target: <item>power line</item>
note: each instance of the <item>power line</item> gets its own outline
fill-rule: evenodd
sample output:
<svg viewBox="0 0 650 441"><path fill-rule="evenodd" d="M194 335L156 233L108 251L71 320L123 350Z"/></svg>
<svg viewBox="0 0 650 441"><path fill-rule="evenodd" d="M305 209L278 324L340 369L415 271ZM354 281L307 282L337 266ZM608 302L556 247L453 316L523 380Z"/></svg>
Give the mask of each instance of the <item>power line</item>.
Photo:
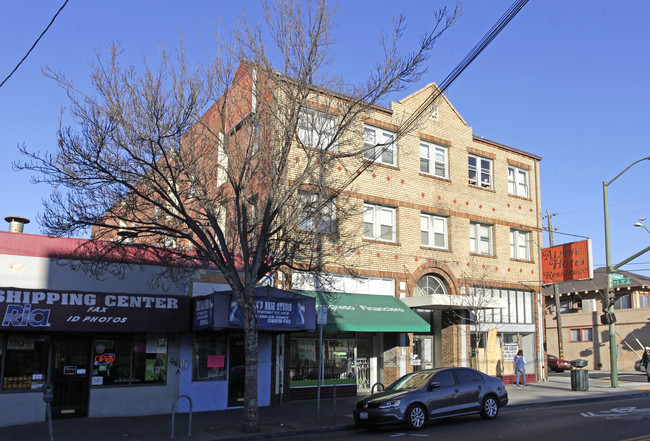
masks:
<svg viewBox="0 0 650 441"><path fill-rule="evenodd" d="M61 6L48 25L31 47L25 55L11 72L0 84L1 88L9 78L13 75L35 47L40 40L49 29L59 14L67 4L69 0L65 0L64 4Z"/></svg>

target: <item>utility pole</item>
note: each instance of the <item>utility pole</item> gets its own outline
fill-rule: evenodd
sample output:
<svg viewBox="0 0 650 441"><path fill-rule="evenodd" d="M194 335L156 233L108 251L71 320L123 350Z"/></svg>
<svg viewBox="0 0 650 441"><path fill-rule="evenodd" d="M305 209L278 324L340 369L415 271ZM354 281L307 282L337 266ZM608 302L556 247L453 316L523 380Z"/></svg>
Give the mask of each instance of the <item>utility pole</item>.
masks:
<svg viewBox="0 0 650 441"><path fill-rule="evenodd" d="M562 323L560 307L560 301L558 292L557 283L553 283L554 300L555 304L556 318L557 327L558 349L558 358L564 358L563 346ZM546 228L549 234L549 242L551 247L554 246L554 238L553 234L554 230L552 222L552 217L557 215L557 213L550 213L548 209L546 211L547 215L543 217L547 218L547 226Z"/></svg>

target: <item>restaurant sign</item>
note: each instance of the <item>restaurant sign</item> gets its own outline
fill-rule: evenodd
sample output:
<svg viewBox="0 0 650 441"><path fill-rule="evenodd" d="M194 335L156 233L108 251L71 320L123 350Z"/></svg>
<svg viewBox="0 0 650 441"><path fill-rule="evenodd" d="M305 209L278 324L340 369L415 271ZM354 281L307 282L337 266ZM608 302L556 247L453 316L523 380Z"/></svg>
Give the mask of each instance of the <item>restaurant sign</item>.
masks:
<svg viewBox="0 0 650 441"><path fill-rule="evenodd" d="M40 290L21 290L8 288L0 289L0 304L1 330L12 330L104 332L185 332L189 327L189 298L184 296L99 293Z"/></svg>
<svg viewBox="0 0 650 441"><path fill-rule="evenodd" d="M592 251L591 239L574 242L542 249L541 253L542 267L542 278L544 284L548 284L574 280L588 279L593 278Z"/></svg>

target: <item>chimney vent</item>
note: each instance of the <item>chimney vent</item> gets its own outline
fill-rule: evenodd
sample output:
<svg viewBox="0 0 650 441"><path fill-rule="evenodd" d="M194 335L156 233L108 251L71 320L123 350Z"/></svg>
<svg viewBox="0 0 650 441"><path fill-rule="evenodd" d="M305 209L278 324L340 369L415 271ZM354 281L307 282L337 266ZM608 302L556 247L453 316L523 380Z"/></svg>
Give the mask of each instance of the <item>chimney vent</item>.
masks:
<svg viewBox="0 0 650 441"><path fill-rule="evenodd" d="M9 216L4 218L9 224L9 232L23 233L24 225L30 223L30 220L26 218L15 216Z"/></svg>

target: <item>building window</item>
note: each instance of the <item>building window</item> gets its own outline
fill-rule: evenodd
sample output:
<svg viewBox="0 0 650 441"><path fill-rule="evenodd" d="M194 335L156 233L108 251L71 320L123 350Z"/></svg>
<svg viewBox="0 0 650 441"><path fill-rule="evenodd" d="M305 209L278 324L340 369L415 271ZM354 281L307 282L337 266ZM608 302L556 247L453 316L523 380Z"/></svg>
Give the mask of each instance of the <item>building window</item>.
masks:
<svg viewBox="0 0 650 441"><path fill-rule="evenodd" d="M337 146L334 140L337 128L337 118L333 115L317 110L306 108L300 109L298 135L300 143L307 147L316 148L333 152L337 152Z"/></svg>
<svg viewBox="0 0 650 441"><path fill-rule="evenodd" d="M475 254L488 255L493 255L492 242L492 227L491 225L474 222L470 222L470 252Z"/></svg>
<svg viewBox="0 0 650 441"><path fill-rule="evenodd" d="M627 295L622 295L617 297L614 306L615 309L631 309L632 305L631 304L631 298L629 294Z"/></svg>
<svg viewBox="0 0 650 441"><path fill-rule="evenodd" d="M7 336L5 348L1 347L4 342L0 335L0 361L4 360L5 364L2 385L2 390L8 391L25 390L31 390L40 388L47 378L48 352L48 337L36 334L32 335L28 334L12 334Z"/></svg>
<svg viewBox="0 0 650 441"><path fill-rule="evenodd" d="M201 381L225 380L227 371L226 368L226 362L227 346L225 333L194 334L193 346L192 381Z"/></svg>
<svg viewBox="0 0 650 441"><path fill-rule="evenodd" d="M436 276L430 275L426 275L421 278L417 282L414 294L416 295L420 295L447 294L445 286L442 280Z"/></svg>
<svg viewBox="0 0 650 441"><path fill-rule="evenodd" d="M442 178L448 178L448 148L426 142L420 140L420 171L423 173L433 175Z"/></svg>
<svg viewBox="0 0 650 441"><path fill-rule="evenodd" d="M167 336L163 334L135 334L117 335L93 339L93 373L93 386L100 386L130 384L153 384L166 382L167 368Z"/></svg>
<svg viewBox="0 0 650 441"><path fill-rule="evenodd" d="M514 229L510 229L510 240L511 258L521 260L530 260L530 232Z"/></svg>
<svg viewBox="0 0 650 441"><path fill-rule="evenodd" d="M468 157L469 183L471 185L489 189L493 189L492 168L493 170L492 160L471 154Z"/></svg>
<svg viewBox="0 0 650 441"><path fill-rule="evenodd" d="M395 279L389 278L352 276L334 274L322 273L315 274L297 271L294 271L292 277L292 285L294 289L310 291L338 292L352 294L369 294L376 295L395 296Z"/></svg>
<svg viewBox="0 0 650 441"><path fill-rule="evenodd" d="M640 293L639 296L639 307L642 308L646 308L650 307L650 294L648 293Z"/></svg>
<svg viewBox="0 0 650 441"><path fill-rule="evenodd" d="M508 170L508 188L509 194L525 198L529 198L529 182L528 171L521 168L509 165Z"/></svg>
<svg viewBox="0 0 650 441"><path fill-rule="evenodd" d="M593 330L590 328L581 328L579 329L571 329L571 342L593 342Z"/></svg>
<svg viewBox="0 0 650 441"><path fill-rule="evenodd" d="M397 160L396 156L397 152L397 148L394 139L394 133L386 130L366 125L364 128L364 158L380 163L388 165L396 166Z"/></svg>
<svg viewBox="0 0 650 441"><path fill-rule="evenodd" d="M421 214L421 246L447 249L448 245L447 236L447 218L428 214Z"/></svg>
<svg viewBox="0 0 650 441"><path fill-rule="evenodd" d="M336 206L334 200L323 200L328 197L313 192L301 191L298 196L299 198L299 228L304 231L308 231L320 233L334 233L336 225Z"/></svg>
<svg viewBox="0 0 650 441"><path fill-rule="evenodd" d="M290 387L318 386L318 361L320 357L320 347L324 352L324 361L326 368L324 374L324 384L329 385L356 384L357 376L355 358L355 351L356 341L352 339L324 339L321 347L318 338L291 338L288 364L290 379Z"/></svg>
<svg viewBox="0 0 650 441"><path fill-rule="evenodd" d="M369 239L395 242L396 238L395 229L396 221L396 212L395 208L369 204L364 204L364 238Z"/></svg>

